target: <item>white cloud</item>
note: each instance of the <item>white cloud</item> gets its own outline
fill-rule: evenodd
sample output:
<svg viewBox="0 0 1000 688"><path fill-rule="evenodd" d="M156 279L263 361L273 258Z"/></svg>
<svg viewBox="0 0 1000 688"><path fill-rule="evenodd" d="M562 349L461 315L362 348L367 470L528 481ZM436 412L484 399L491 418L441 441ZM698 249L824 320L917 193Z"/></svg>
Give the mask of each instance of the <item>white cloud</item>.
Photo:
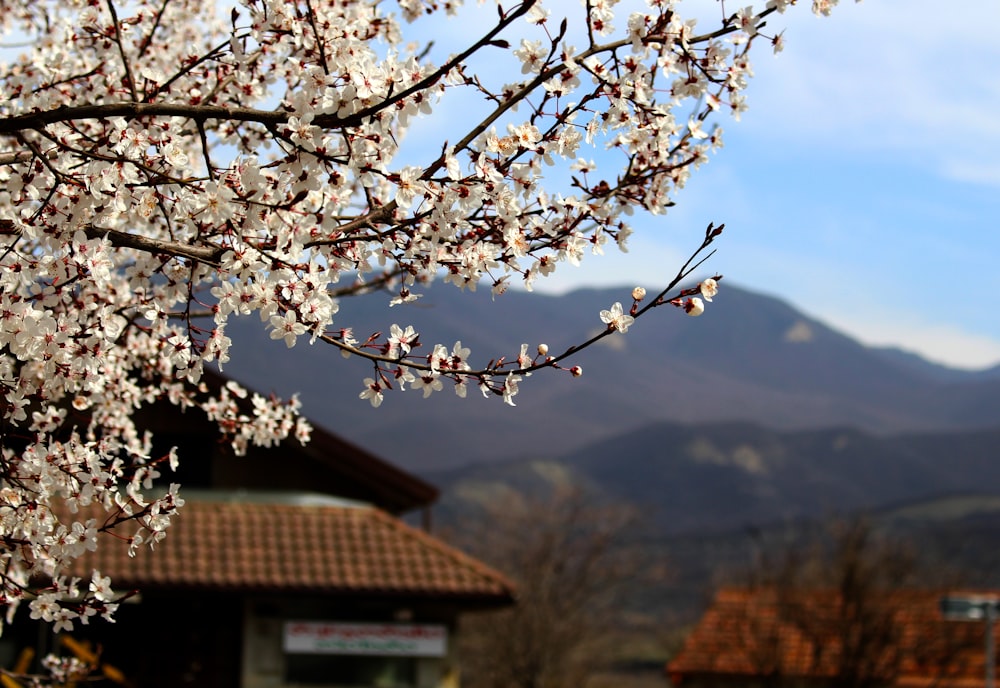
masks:
<svg viewBox="0 0 1000 688"><path fill-rule="evenodd" d="M822 146L869 155L887 153L910 155L912 160L946 177L995 185L998 171L989 160L988 174L962 175L962 171L985 168L984 151L1000 150L1000 78L982 67L1000 61L1000 44L995 37L995 8L989 3L951 3L946 9L931 0L908 0L905 10L893 3L842 4L830 19L818 20L801 11L770 18L774 29L787 25L788 48L775 59L761 53L755 58L756 77L750 88L750 110L744 118L756 137L781 140L784 147L799 141L814 149Z"/></svg>
<svg viewBox="0 0 1000 688"><path fill-rule="evenodd" d="M955 368L974 370L987 368L1000 363L1000 340L987 336L970 332L958 327L931 323L907 316L902 316L897 312L870 312L821 312L818 317L835 328L865 344L873 346L890 346L921 355L928 360Z"/></svg>
<svg viewBox="0 0 1000 688"><path fill-rule="evenodd" d="M976 161L960 158L945 161L942 170L943 174L950 179L961 182L965 182L987 186L1000 187L1000 160L984 161Z"/></svg>

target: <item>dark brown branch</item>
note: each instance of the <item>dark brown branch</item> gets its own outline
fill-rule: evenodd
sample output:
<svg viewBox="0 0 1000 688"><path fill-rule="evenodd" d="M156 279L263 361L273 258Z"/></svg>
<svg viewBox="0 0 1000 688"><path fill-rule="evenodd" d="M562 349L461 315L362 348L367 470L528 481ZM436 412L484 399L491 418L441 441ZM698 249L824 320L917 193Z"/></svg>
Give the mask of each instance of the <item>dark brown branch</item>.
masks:
<svg viewBox="0 0 1000 688"><path fill-rule="evenodd" d="M315 18L315 12L311 4L310 0L306 0L307 15L308 21L313 33L319 56L319 61L323 70L325 75L329 76L330 72L325 46L325 42L316 25Z"/></svg>
<svg viewBox="0 0 1000 688"><path fill-rule="evenodd" d="M0 120L0 134L11 134L28 129L41 129L50 124L85 119L104 119L114 117L133 119L145 117L185 117L197 121L205 121L209 119L255 122L270 125L285 124L291 115L287 112L205 105L192 105L177 103L139 103L121 102L65 107L45 111L12 116Z"/></svg>
<svg viewBox="0 0 1000 688"><path fill-rule="evenodd" d="M339 234L344 235L362 228L374 228L376 223L388 223L397 207L396 201L391 202L372 211L363 216L339 226L334 229ZM340 236L335 238L313 240L304 244L304 248L309 248L326 245L332 245L343 241L345 237Z"/></svg>
<svg viewBox="0 0 1000 688"><path fill-rule="evenodd" d="M155 254L168 254L176 257L187 258L201 262L215 265L219 263L221 256L229 249L219 246L194 246L180 242L156 240L141 235L111 230L94 226L87 226L83 230L90 239L107 238L114 247L129 248Z"/></svg>
<svg viewBox="0 0 1000 688"><path fill-rule="evenodd" d="M127 55L126 55L121 36L121 24L118 18L113 0L107 0L106 4L109 10L114 28L115 34L115 40L122 63L128 88L133 101L138 101L138 97L134 80Z"/></svg>
<svg viewBox="0 0 1000 688"><path fill-rule="evenodd" d="M522 368L504 369L504 358L495 364L491 362L486 368L465 370L448 371L455 376L482 379L501 376L511 373L522 375L546 368L563 368L559 364L574 355L616 332L615 328L609 327L580 343L569 347L563 352ZM633 316L636 320L655 307L674 303L674 299L668 300L664 298L667 293L674 289L694 271L704 263L712 254L699 258L721 232L724 225L719 226L709 225L704 241L691 255L670 282L644 307L636 311ZM348 344L335 337L326 334L317 336L319 340L332 345L345 352L373 362L402 366L416 372L430 372L434 371L429 362L421 362L420 357L410 358L404 355L391 355L370 352ZM696 291L683 289L678 299Z"/></svg>
<svg viewBox="0 0 1000 688"><path fill-rule="evenodd" d="M162 4L156 15L154 23L149 32L143 39L138 49L137 57L142 58L152 43L153 38L162 21L167 5L171 0L163 0Z"/></svg>
<svg viewBox="0 0 1000 688"><path fill-rule="evenodd" d="M11 134L28 129L40 129L49 124L84 119L104 119L112 117L138 118L145 117L185 117L200 123L210 119L258 123L270 127L286 124L293 113L282 110L264 110L252 108L174 103L149 103L121 102L64 107L51 110L17 115L0 119L0 135ZM344 117L334 114L317 114L311 124L323 128L359 126L367 119L415 93L431 86L474 53L490 43L503 29L530 9L535 0L527 0L516 10L507 15L487 34L419 82L369 107ZM478 126L463 139L465 145L511 107L546 80L557 74L566 67L559 65L542 72L489 118ZM577 56L577 61L598 53L611 51L629 44L628 39L592 47ZM724 30L691 39L688 43L698 43L736 30L733 26ZM646 42L668 41L670 37L647 37Z"/></svg>
<svg viewBox="0 0 1000 688"><path fill-rule="evenodd" d="M81 228L89 239L108 239L113 246L121 248L129 248L153 254L165 254L180 258L186 258L216 266L227 248L220 246L194 246L180 242L159 240L143 236L95 226L88 225ZM14 222L8 219L0 219L0 235L13 236L19 234Z"/></svg>
<svg viewBox="0 0 1000 688"><path fill-rule="evenodd" d="M48 111L12 116L0 120L0 134L9 134L26 129L39 129L49 124L82 119L102 119L112 117L138 118L143 117L185 117L201 122L210 119L251 122L272 126L287 123L293 113L280 110L265 110L204 105L191 105L176 103L131 103L123 102L66 107ZM435 72L409 87L382 100L378 103L346 117L330 114L320 114L313 119L312 124L324 128L359 126L368 118L406 98L433 85L451 70L488 44L506 27L529 11L536 0L525 0L516 10L508 14L489 32L468 48L440 66Z"/></svg>
<svg viewBox="0 0 1000 688"><path fill-rule="evenodd" d="M735 24L735 15L733 15L722 28L709 33L696 36L689 39L688 44L700 43L733 33L741 29ZM776 8L772 7L764 10L757 14L757 19L760 20L775 12Z"/></svg>
<svg viewBox="0 0 1000 688"><path fill-rule="evenodd" d="M0 153L0 165L11 165L28 162L34 158L35 154L30 151L12 151L14 152Z"/></svg>
<svg viewBox="0 0 1000 688"><path fill-rule="evenodd" d="M516 10L504 16L494 28L468 48L441 65L435 72L397 94L393 94L377 104L364 109L347 118L338 125L343 126L356 126L366 118L370 117L413 94L426 89L436 83L454 68L463 63L472 55L491 43L498 34L517 19L527 13L534 5L537 0L524 0ZM327 126L320 121L323 117L316 117L312 123L318 126Z"/></svg>

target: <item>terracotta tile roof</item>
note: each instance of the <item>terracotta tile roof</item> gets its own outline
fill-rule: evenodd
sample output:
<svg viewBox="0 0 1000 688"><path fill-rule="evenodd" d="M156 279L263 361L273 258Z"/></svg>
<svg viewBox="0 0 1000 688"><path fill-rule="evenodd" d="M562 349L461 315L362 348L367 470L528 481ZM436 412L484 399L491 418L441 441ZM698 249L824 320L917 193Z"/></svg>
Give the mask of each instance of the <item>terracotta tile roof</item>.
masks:
<svg viewBox="0 0 1000 688"><path fill-rule="evenodd" d="M719 678L735 679L773 675L823 681L835 677L843 656L845 631L850 628L856 633L859 625L846 621L837 593L821 590L781 596L773 589L725 588L720 590L676 657L666 667L674 685L696 684L698 679ZM889 683L900 688L978 688L984 685L984 624L943 620L939 610L940 590L900 590L884 597L884 606L869 608L868 632L882 633L892 641L874 640L868 647L882 647L882 652L869 657L884 675L893 677Z"/></svg>
<svg viewBox="0 0 1000 688"><path fill-rule="evenodd" d="M513 586L508 580L479 561L373 507L225 501L188 501L170 526L167 537L151 551L146 547L131 559L124 544L104 539L98 549L78 560L77 575L88 576L94 568L111 577L116 588L172 588L341 594L359 594L447 598L484 605L504 605L512 600Z"/></svg>

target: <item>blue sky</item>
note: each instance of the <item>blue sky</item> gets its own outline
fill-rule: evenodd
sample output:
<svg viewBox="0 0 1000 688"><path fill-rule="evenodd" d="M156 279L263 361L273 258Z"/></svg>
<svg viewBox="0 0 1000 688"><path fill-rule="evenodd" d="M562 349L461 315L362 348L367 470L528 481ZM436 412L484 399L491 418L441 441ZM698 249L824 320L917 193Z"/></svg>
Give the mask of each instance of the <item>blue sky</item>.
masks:
<svg viewBox="0 0 1000 688"><path fill-rule="evenodd" d="M767 34L785 28L787 49L776 57L762 44L753 58L755 76L748 91L750 109L739 123L722 116L726 144L677 196L678 205L665 216L636 218L630 253L588 257L580 268L565 265L535 288L557 292L584 285L656 286L673 273L711 220L728 226L706 271L721 272L729 282L778 297L867 344L898 346L955 367L978 368L1000 363L1000 319L995 301L1000 289L1000 234L995 226L1000 215L1000 59L996 2L973 0L945 4L928 0L842 2L830 18L816 18L809 10L809 0L800 0L799 5L768 19ZM459 19L442 24L405 27L410 38L433 38L440 53L457 49L495 19L495 4L469 1ZM417 138L415 165L439 153L441 140L453 134L456 116L469 118L465 103L445 100L432 117L415 123L408 138ZM720 13L719 0L681 0L681 15L711 18L713 29ZM543 0L557 23L560 10L578 22L582 11L579 0ZM495 72L514 65L504 51L495 50L487 56Z"/></svg>
<svg viewBox="0 0 1000 688"><path fill-rule="evenodd" d="M739 229L718 260L734 280L755 288L780 293L804 309L866 342L901 346L954 366L975 367L1000 362L1000 319L994 298L1000 285L1000 235L995 224L1000 213L1000 76L987 66L1000 63L1000 45L992 28L997 4L983 2L942 3L909 0L905 3L868 2L842 4L831 18L819 22L807 12L786 13L788 49L776 59L757 58L757 82L751 85L751 109L741 126L729 127L729 144L694 188L687 211L704 206L713 177L742 198L757 201L730 221Z"/></svg>
<svg viewBox="0 0 1000 688"><path fill-rule="evenodd" d="M720 272L734 284L781 297L808 314L868 344L897 346L954 367L980 368L1000 363L1000 318L994 302L1000 287L1000 234L994 226L1000 214L1000 71L1000 42L996 38L996 3L981 1L943 4L929 0L842 2L830 18L816 18L806 0L782 15L771 15L765 33L785 29L787 48L776 57L762 44L753 59L755 75L748 91L750 109L740 122L721 117L726 145L677 196L678 205L664 217L636 218L630 253L588 258L581 267L561 266L553 277L535 285L538 290L562 291L583 285L659 285L697 242L709 220L728 227L707 270ZM444 103L445 118L415 125L414 134L430 143L447 130L448 112L464 112L464 106ZM720 11L717 0L683 0L681 14L716 19ZM559 6L579 17L578 2L560 0L545 4L557 15ZM435 37L446 45L461 36Z"/></svg>

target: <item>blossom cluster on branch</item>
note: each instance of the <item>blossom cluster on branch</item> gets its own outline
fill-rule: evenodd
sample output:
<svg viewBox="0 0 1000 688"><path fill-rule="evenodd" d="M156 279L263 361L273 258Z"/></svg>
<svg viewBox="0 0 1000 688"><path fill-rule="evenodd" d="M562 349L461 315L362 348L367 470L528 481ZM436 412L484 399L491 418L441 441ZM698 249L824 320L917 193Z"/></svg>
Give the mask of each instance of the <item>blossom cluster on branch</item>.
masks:
<svg viewBox="0 0 1000 688"><path fill-rule="evenodd" d="M416 388L425 396L449 386L462 397L470 385L512 403L522 379L542 367L582 372L562 363L575 351L630 324L654 306L671 304L698 315L715 290L715 280L676 292L721 229L710 225L703 244L655 299L635 294L629 315L619 303L599 315L608 330L566 352L495 355L478 368L461 342L423 346L413 327L391 323L387 334L354 332L340 302L352 294L386 288L392 305L417 299L419 286L435 279L473 290L485 282L498 295L518 281L523 287L611 243L626 248L633 212L664 213L689 177L723 142L716 111L740 115L751 68L748 52L759 41L781 48L781 34L764 34L765 18L794 0L722 12L717 26L702 33L673 0L650 0L643 10L618 18L614 0L584 0L580 9L557 22L540 0L499 0L492 22L454 55L435 61L429 45L406 41L404 29L460 8L458 0L401 0L394 6L372 0L241 0L230 7L199 0L0 0L0 22L10 58L0 69L0 601L10 612L27 599L33 615L63 626L113 611L114 602L99 572L88 585L65 575L74 559L126 520L140 524L129 548L157 543L182 502L175 487L156 487L178 460L174 452L153 456L153 438L133 421L137 410L164 401L208 415L239 451L310 435L296 402L252 396L234 383L213 394L201 380L205 364L225 365L232 343L226 333L231 316L254 316L289 347L319 340L373 365L359 395L377 406L388 389ZM450 137L428 159L404 164L397 154L409 122L432 114L456 92L470 93L487 105L485 116L449 122ZM513 79L500 85L469 67L475 56L498 51L521 64ZM71 515L96 503L107 517L80 521ZM559 188L543 186L545 173L567 182ZM832 0L815 0L814 11L827 14Z"/></svg>

